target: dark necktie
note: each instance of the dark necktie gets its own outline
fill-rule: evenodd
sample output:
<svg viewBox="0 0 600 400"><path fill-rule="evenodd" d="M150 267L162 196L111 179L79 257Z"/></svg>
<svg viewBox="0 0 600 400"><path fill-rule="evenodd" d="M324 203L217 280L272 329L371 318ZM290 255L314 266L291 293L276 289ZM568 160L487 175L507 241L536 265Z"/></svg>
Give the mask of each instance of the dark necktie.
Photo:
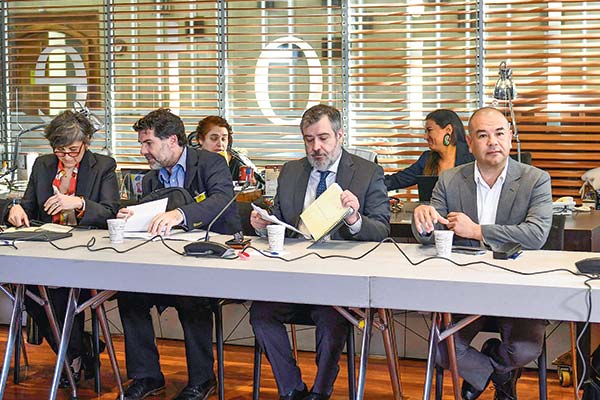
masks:
<svg viewBox="0 0 600 400"><path fill-rule="evenodd" d="M326 179L327 177L330 173L330 171L318 171L320 174L320 179L317 187L316 194L316 198L318 198L327 188Z"/></svg>

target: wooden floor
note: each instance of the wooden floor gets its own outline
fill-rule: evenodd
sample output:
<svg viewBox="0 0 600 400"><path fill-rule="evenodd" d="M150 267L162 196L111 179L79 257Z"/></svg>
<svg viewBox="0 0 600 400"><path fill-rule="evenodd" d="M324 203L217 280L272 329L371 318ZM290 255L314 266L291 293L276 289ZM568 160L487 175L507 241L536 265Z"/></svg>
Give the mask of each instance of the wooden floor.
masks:
<svg viewBox="0 0 600 400"><path fill-rule="evenodd" d="M39 346L26 345L30 365L28 369L22 366L22 383L14 385L11 372L4 400L37 400L47 398L55 359L54 355L46 343ZM253 355L252 348L228 345L225 349L225 397L230 400L251 400ZM173 399L185 385L187 378L183 342L173 340L159 340L159 351L161 355L161 366L167 382L167 391L149 399ZM370 358L368 370L365 399L392 399L392 394L385 362L378 358ZM400 360L404 399L418 399L422 397L425 365L424 361ZM93 380L82 382L77 399L116 399L117 392L106 352L101 356L102 368L102 393L98 395L93 393ZM538 398L537 375L536 371L527 371L519 381L518 392L519 400L532 400ZM274 400L278 398L275 384L268 362L263 362L261 389L261 399ZM559 386L556 374L549 370L548 391L550 400L573 399L573 388L563 388ZM343 357L341 368L332 399L337 400L347 400L347 386L346 361ZM310 385L315 373L314 362L314 353L305 352L299 355L301 368L304 374L304 380ZM114 339L122 375L125 376L124 348L122 337L116 335ZM449 375L445 376L444 399L452 399L452 392ZM6 327L0 327L0 350L3 355L7 331ZM493 400L493 389L489 389L479 398L483 400ZM62 388L58 399L70 399L69 392ZM211 396L211 400L215 400L217 396Z"/></svg>

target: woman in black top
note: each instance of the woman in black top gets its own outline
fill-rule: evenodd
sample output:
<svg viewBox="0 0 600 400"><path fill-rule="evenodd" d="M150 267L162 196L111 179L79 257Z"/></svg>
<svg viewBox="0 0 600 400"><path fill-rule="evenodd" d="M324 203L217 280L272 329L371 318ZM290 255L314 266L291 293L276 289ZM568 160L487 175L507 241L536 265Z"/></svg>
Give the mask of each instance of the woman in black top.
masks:
<svg viewBox="0 0 600 400"><path fill-rule="evenodd" d="M425 151L414 164L403 170L390 175L385 175L385 183L389 191L408 187L417 184L417 175L438 175L443 171L475 160L470 152L466 142L464 126L460 118L455 112L445 109L438 109L428 114L425 119L425 138L428 142L429 150Z"/></svg>

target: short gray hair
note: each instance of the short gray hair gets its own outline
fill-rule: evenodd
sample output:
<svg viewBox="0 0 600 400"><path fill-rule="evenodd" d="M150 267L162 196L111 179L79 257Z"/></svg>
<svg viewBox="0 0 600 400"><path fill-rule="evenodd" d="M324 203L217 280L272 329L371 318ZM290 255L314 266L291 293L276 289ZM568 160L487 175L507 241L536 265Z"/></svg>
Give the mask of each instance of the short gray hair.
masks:
<svg viewBox="0 0 600 400"><path fill-rule="evenodd" d="M336 133L340 131L342 127L341 119L341 115L339 111L334 107L323 104L319 104L314 106L313 106L304 112L300 124L300 129L302 133L304 133L304 129L316 123L325 115L327 116L331 124L332 129Z"/></svg>
<svg viewBox="0 0 600 400"><path fill-rule="evenodd" d="M82 141L85 145L89 145L93 134L95 130L92 124L84 115L68 110L66 110L55 117L45 129L45 138L49 141L50 145L53 149L67 146L77 141Z"/></svg>

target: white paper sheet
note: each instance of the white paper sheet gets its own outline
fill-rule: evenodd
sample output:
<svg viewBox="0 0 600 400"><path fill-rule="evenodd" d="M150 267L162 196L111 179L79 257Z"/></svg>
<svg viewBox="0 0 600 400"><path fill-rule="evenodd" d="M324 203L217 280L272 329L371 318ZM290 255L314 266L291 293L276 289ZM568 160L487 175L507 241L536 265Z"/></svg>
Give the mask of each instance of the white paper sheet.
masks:
<svg viewBox="0 0 600 400"><path fill-rule="evenodd" d="M284 226L289 229L301 235L306 239L310 240L312 238L296 228L280 220L273 215L268 214L268 212L252 203L251 203L254 210L257 211L262 219Z"/></svg>
<svg viewBox="0 0 600 400"><path fill-rule="evenodd" d="M135 212L133 215L127 219L125 226L125 232L142 232L147 231L151 220L158 214L166 211L166 207L169 199L167 198L157 200L132 206L127 207Z"/></svg>

